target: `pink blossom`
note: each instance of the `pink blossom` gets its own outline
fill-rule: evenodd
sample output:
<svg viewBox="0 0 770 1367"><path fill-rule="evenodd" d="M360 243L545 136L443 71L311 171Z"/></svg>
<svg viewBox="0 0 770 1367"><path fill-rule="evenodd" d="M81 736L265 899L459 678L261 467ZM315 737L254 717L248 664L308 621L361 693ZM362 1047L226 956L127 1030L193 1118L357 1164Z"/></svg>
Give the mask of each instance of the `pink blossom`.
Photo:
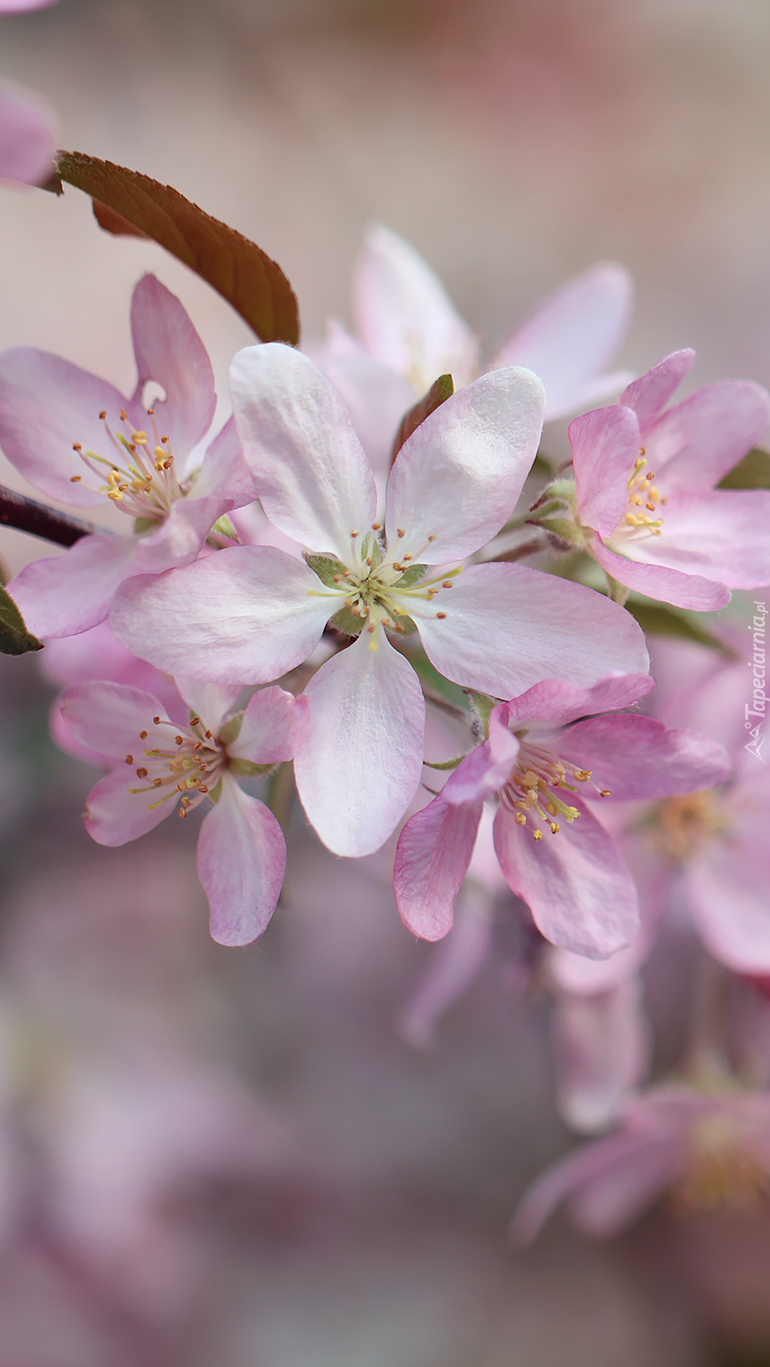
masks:
<svg viewBox="0 0 770 1367"><path fill-rule="evenodd" d="M319 364L341 393L366 452L376 469L386 469L392 443L401 417L441 374L452 373L456 389L471 382L480 373L479 340L460 316L440 280L414 248L390 230L378 225L370 229L355 269L353 301L358 337L351 337L338 322L331 325L324 346L315 354ZM601 263L566 282L534 310L503 343L486 367L523 366L537 373L546 388L545 420L561 417L618 392L631 377L627 371L604 373L604 368L621 343L627 327L634 287L626 270L615 263Z"/></svg>
<svg viewBox="0 0 770 1367"><path fill-rule="evenodd" d="M9 587L30 629L43 639L78 634L105 619L116 587L129 575L159 572L195 559L222 515L255 497L231 419L203 452L201 445L214 417L216 402L213 373L205 348L181 304L153 275L144 276L135 289L132 304L132 331L139 382L128 400L109 383L56 356L29 348L15 348L0 355L0 445L25 479L48 496L81 509L106 500L131 520L127 535L97 534L82 538L63 556L29 564ZM146 410L141 399L150 380L163 387L165 400Z"/></svg>
<svg viewBox="0 0 770 1367"><path fill-rule="evenodd" d="M621 1127L615 1134L590 1142L542 1174L526 1193L514 1222L513 1234L520 1243L530 1242L559 1203L567 1199L573 1219L587 1233L605 1237L616 1233L670 1189L683 1209L726 1207L740 1211L751 1207L766 1189L770 1178L770 1095L725 1085L701 1089L684 1085L658 1086L627 1106Z"/></svg>
<svg viewBox="0 0 770 1367"><path fill-rule="evenodd" d="M619 404L589 413L570 424L575 481L557 480L546 492L565 502L567 521L557 508L553 529L563 532L571 516L576 526L566 536L592 554L610 577L627 588L684 608L709 611L726 605L734 588L749 588L770 582L770 490L721 490L714 488L764 434L770 422L770 397L763 388L749 381L729 381L705 386L683 401L664 411L667 402L695 360L692 350L674 353L624 391Z"/></svg>
<svg viewBox="0 0 770 1367"><path fill-rule="evenodd" d="M542 385L530 372L510 368L496 371L454 395L417 428L399 453L388 480L385 515L378 515L375 480L339 395L308 358L282 345L247 348L236 357L230 376L236 420L264 510L278 529L305 547L307 564L267 546L229 549L158 579L131 579L117 596L112 615L113 630L127 646L169 672L220 681L267 682L302 663L317 644L328 621L356 640L320 667L306 688L308 713L294 759L298 790L310 821L328 847L338 854L360 856L382 846L419 785L424 724L423 692L408 659L410 634L416 630L435 669L462 686L506 697L561 668L582 685L612 670L647 668L644 641L635 623L608 600L574 583L511 564L460 565L496 533L514 506L537 448L542 416Z"/></svg>
<svg viewBox="0 0 770 1367"><path fill-rule="evenodd" d="M628 945L639 931L637 890L626 864L586 798L623 800L679 793L724 781L730 769L723 747L690 731L667 731L662 724L636 714L592 715L631 705L653 685L647 675L610 677L588 689L547 679L492 712L488 740L469 754L451 775L437 799L407 821L398 843L394 883L399 911L408 927L423 938L440 940L451 926L454 899L467 870L484 800L498 795L495 844L502 871L512 890L526 902L541 933L553 943L590 958L604 958Z"/></svg>
<svg viewBox="0 0 770 1367"><path fill-rule="evenodd" d="M149 831L180 804L180 815L185 816L208 796L214 806L202 824L198 842L198 873L211 907L211 935L225 945L246 945L262 934L277 904L285 868L285 843L279 824L266 806L240 790L236 776L262 773L291 757L294 698L276 686L254 693L244 713L231 713L241 688L176 681L193 714L187 727L166 720L159 699L137 688L100 681L70 687L63 696L62 713L74 740L99 756L112 771L92 789L86 804L86 827L100 845L119 846Z"/></svg>
<svg viewBox="0 0 770 1367"><path fill-rule="evenodd" d="M0 180L38 185L45 181L52 172L57 140L56 122L52 110L42 98L27 89L3 81L0 85Z"/></svg>

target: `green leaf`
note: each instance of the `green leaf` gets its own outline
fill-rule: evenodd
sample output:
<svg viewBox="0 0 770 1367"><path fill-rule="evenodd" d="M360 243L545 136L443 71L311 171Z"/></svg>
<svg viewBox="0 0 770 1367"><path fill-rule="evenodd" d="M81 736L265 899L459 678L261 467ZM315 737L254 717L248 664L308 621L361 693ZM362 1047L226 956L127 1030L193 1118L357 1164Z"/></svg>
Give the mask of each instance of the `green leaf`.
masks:
<svg viewBox="0 0 770 1367"><path fill-rule="evenodd" d="M625 604L626 609L635 619L647 634L674 637L709 647L729 656L733 653L720 639L703 626L696 616L664 604L641 602L634 597L630 597Z"/></svg>
<svg viewBox="0 0 770 1367"><path fill-rule="evenodd" d="M304 554L305 561L321 580L323 584L329 587L341 587L335 584L335 577L344 578L347 573L347 567L340 561L332 557L319 554Z"/></svg>
<svg viewBox="0 0 770 1367"><path fill-rule="evenodd" d="M404 415L394 442L391 459L394 460L400 449L417 428L442 404L454 393L454 384L451 374L443 374L435 381L426 395L421 399Z"/></svg>
<svg viewBox="0 0 770 1367"><path fill-rule="evenodd" d="M760 448L753 448L739 463L720 483L717 487L721 489L744 490L761 488L766 489L770 488L770 452Z"/></svg>
<svg viewBox="0 0 770 1367"><path fill-rule="evenodd" d="M277 341L295 345L299 342L298 304L292 289L281 268L248 238L212 217L172 188L134 171L82 153L61 151L56 160L59 183L49 185L60 193L62 180L91 196L97 221L109 233L145 236L155 241L207 281L236 310L262 341Z"/></svg>
<svg viewBox="0 0 770 1367"><path fill-rule="evenodd" d="M28 652L43 649L43 644L27 630L21 614L16 604L4 588L0 588L0 653L17 656Z"/></svg>

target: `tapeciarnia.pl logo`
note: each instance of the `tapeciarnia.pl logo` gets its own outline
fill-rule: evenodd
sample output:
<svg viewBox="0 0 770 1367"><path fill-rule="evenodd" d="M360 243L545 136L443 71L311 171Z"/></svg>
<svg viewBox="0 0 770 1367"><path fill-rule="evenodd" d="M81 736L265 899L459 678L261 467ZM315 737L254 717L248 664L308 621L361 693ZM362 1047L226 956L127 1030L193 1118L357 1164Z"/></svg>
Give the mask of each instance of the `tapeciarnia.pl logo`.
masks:
<svg viewBox="0 0 770 1367"><path fill-rule="evenodd" d="M753 653L748 663L752 673L752 701L745 704L745 727L750 733L751 738L744 748L764 763L768 762L761 752L765 739L764 729L767 713L767 696L765 691L766 671L766 623L767 611L765 603L754 601L755 614L748 628L752 635ZM759 719L753 722L754 717Z"/></svg>

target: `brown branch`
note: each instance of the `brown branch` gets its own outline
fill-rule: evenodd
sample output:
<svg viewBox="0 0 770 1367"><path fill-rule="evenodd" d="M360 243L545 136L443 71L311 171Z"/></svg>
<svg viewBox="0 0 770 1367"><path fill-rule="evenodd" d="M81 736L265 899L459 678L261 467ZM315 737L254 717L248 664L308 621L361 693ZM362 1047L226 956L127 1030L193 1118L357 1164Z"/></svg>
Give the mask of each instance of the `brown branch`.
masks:
<svg viewBox="0 0 770 1367"><path fill-rule="evenodd" d="M103 530L91 523L54 509L0 485L0 525L9 526L65 547L70 547L83 537Z"/></svg>

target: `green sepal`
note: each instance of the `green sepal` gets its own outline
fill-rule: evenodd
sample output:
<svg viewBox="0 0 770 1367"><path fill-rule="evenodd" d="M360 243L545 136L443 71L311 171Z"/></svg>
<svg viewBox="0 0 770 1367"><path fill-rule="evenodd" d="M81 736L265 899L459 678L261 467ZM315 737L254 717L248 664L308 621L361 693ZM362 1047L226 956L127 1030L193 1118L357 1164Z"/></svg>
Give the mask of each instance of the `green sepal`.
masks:
<svg viewBox="0 0 770 1367"><path fill-rule="evenodd" d="M634 618L646 634L673 637L699 644L719 651L732 659L733 653L728 646L702 624L697 615L659 603L640 601L633 594L625 604L626 609Z"/></svg>
<svg viewBox="0 0 770 1367"><path fill-rule="evenodd" d="M207 795L210 801L217 805L222 795L223 781L221 777L215 786Z"/></svg>
<svg viewBox="0 0 770 1367"><path fill-rule="evenodd" d="M731 490L770 489L770 452L760 448L753 448L722 480L716 488Z"/></svg>
<svg viewBox="0 0 770 1367"><path fill-rule="evenodd" d="M424 564L416 564L410 566L395 583L394 588L404 588L411 587L418 583L424 576L427 572L429 567Z"/></svg>
<svg viewBox="0 0 770 1367"><path fill-rule="evenodd" d="M423 761L425 766L435 770L441 771L452 770L456 769L467 756L467 753L446 761L440 762L435 762Z"/></svg>
<svg viewBox="0 0 770 1367"><path fill-rule="evenodd" d="M4 588L0 588L0 653L16 656L43 648L43 643L28 631L18 607Z"/></svg>
<svg viewBox="0 0 770 1367"><path fill-rule="evenodd" d="M222 744L226 746L235 742L239 736L243 722L244 712L239 712L227 720L221 728L219 734L219 739Z"/></svg>
<svg viewBox="0 0 770 1367"><path fill-rule="evenodd" d="M239 542L239 536L236 528L227 514L223 514L213 525L208 536L220 536L232 541Z"/></svg>
<svg viewBox="0 0 770 1367"><path fill-rule="evenodd" d="M418 627L411 617L407 614L399 613L390 613L391 619L395 619L400 629L397 632L398 637L402 637L415 635L418 631Z"/></svg>
<svg viewBox="0 0 770 1367"><path fill-rule="evenodd" d="M325 585L329 587L340 587L334 583L335 576L344 577L348 571L348 567L335 558L318 554L305 554L304 559L308 565Z"/></svg>
<svg viewBox="0 0 770 1367"><path fill-rule="evenodd" d="M133 528L136 535L141 535L157 529L159 525L158 520L154 518L145 517L134 519Z"/></svg>
<svg viewBox="0 0 770 1367"><path fill-rule="evenodd" d="M552 517L537 519L530 519L549 533L570 546L582 547L586 540L583 530L574 520L565 518Z"/></svg>
<svg viewBox="0 0 770 1367"><path fill-rule="evenodd" d="M259 764L240 758L231 758L229 761L229 769L233 774L241 776L260 776L269 773L276 767L275 764Z"/></svg>
<svg viewBox="0 0 770 1367"><path fill-rule="evenodd" d="M468 695L472 709L479 719L483 730L484 739L488 738L491 713L498 704L498 700L487 695L473 691L468 691Z"/></svg>

